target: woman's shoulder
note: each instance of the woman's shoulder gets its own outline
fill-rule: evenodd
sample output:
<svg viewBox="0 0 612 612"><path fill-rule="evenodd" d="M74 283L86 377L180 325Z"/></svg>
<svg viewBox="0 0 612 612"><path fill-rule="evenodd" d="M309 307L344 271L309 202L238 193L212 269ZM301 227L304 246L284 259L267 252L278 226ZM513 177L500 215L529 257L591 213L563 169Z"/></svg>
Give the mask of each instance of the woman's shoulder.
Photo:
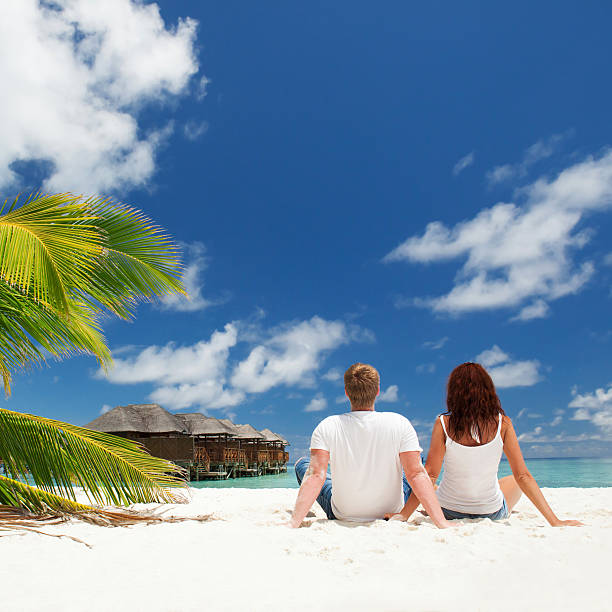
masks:
<svg viewBox="0 0 612 612"><path fill-rule="evenodd" d="M502 417L502 422L500 432L502 439L505 444L505 436L508 431L513 430L513 426L512 421L510 417L504 414Z"/></svg>

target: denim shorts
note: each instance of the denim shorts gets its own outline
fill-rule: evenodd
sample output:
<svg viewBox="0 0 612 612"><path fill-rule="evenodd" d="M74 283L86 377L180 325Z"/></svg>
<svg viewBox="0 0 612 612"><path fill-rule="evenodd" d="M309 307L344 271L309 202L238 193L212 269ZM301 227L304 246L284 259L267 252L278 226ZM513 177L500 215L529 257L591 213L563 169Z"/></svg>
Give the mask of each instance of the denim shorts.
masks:
<svg viewBox="0 0 612 612"><path fill-rule="evenodd" d="M447 520L462 519L474 519L487 518L491 520L501 520L509 517L508 509L505 498L504 498L502 506L498 511L487 514L474 514L461 512L442 508L443 514Z"/></svg>

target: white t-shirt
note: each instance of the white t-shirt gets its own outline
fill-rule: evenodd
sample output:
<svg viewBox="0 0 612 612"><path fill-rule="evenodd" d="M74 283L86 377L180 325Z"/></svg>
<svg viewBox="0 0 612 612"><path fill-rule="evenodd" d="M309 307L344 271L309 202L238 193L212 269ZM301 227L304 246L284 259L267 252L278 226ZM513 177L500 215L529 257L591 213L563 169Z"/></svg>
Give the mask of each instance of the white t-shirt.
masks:
<svg viewBox="0 0 612 612"><path fill-rule="evenodd" d="M398 453L409 451L421 451L416 432L408 419L398 413L369 411L355 411L328 417L317 426L312 435L311 449L329 450L332 480L332 510L337 519L363 522L384 518L384 513L400 511L404 504L402 480L402 468Z"/></svg>

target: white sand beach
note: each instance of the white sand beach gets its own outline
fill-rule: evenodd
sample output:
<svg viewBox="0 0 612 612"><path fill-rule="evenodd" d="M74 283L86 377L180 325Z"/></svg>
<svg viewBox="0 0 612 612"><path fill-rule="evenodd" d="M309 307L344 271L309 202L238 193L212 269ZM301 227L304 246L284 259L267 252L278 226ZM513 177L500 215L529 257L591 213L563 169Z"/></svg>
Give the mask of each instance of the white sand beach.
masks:
<svg viewBox="0 0 612 612"><path fill-rule="evenodd" d="M216 520L124 528L99 528L78 521L44 528L47 533L72 535L89 543L91 548L69 539L58 539L32 533L0 537L1 612L34 611L173 611L379 610L383 611L426 610L610 610L609 557L612 550L612 489L544 489L545 495L561 518L578 518L587 524L581 528L550 528L525 497L509 519L495 523L488 520L455 521L452 529L440 532L422 515L408 523L376 521L365 526L326 520L317 505L307 527L292 531L284 526L298 491L294 489L192 489L192 503L171 507L169 514L180 516L213 513Z"/></svg>

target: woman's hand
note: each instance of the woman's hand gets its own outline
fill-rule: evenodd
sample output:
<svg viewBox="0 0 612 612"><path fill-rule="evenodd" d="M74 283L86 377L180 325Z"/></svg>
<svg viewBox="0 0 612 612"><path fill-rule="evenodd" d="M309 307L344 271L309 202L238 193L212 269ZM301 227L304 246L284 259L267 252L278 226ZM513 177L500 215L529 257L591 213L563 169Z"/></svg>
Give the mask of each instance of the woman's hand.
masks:
<svg viewBox="0 0 612 612"><path fill-rule="evenodd" d="M384 518L385 520L402 521L407 521L408 519L401 512L399 513L385 513Z"/></svg>
<svg viewBox="0 0 612 612"><path fill-rule="evenodd" d="M581 522L577 520L561 520L557 519L555 522L551 523L551 526L557 527L568 526L583 526L585 525Z"/></svg>

